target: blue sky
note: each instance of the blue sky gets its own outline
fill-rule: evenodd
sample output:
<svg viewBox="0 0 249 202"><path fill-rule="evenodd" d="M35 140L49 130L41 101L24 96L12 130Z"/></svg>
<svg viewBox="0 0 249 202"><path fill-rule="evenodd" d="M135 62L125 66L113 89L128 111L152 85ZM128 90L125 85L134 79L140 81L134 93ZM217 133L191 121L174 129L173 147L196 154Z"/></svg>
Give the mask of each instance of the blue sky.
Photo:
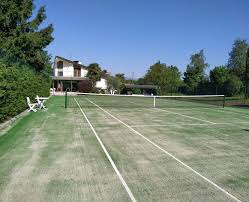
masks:
<svg viewBox="0 0 249 202"><path fill-rule="evenodd" d="M53 35L55 39L47 49L52 56L58 55L73 60L80 60L84 64L96 62L113 74L118 73L125 73L127 77L131 77L133 71L135 78L142 76L151 65L159 60L170 65L176 65L183 74L188 63L191 54L203 48L208 63L210 64L210 69L218 65L226 64L233 42L237 38L249 40L249 0L35 0L36 6L46 5L47 17L46 23L52 23L55 29Z"/></svg>

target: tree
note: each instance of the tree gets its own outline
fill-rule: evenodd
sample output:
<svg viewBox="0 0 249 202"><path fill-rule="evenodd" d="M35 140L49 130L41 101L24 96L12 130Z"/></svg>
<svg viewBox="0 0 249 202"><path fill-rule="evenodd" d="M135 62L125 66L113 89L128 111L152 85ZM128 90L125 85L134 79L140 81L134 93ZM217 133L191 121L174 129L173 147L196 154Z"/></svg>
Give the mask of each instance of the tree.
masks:
<svg viewBox="0 0 249 202"><path fill-rule="evenodd" d="M107 71L107 69L106 71L105 69L101 71L100 74L100 78L102 78L107 79L107 78L109 75Z"/></svg>
<svg viewBox="0 0 249 202"><path fill-rule="evenodd" d="M184 72L184 83L186 84L187 90L190 93L195 93L199 83L204 79L205 75L205 70L208 66L208 65L205 61L204 51L202 50L198 53L194 53L196 54L191 55L190 60L192 61L187 66L186 72Z"/></svg>
<svg viewBox="0 0 249 202"><path fill-rule="evenodd" d="M170 91L172 96L173 90L173 88L178 88L176 87L180 86L181 81L180 76L181 78L181 74L176 66L172 66L172 65L168 67L168 82L170 86Z"/></svg>
<svg viewBox="0 0 249 202"><path fill-rule="evenodd" d="M229 54L228 67L234 75L240 78L241 80L241 82L244 78L245 68L246 64L247 50L249 46L246 40L244 40L238 39L234 41L232 49L230 53Z"/></svg>
<svg viewBox="0 0 249 202"><path fill-rule="evenodd" d="M246 65L245 72L244 82L245 90L245 98L247 99L249 96L249 48L248 46L247 53Z"/></svg>
<svg viewBox="0 0 249 202"><path fill-rule="evenodd" d="M93 63L88 66L88 71L86 76L92 81L93 86L95 86L97 81L99 81L101 77L101 67L100 69L99 64L95 63Z"/></svg>
<svg viewBox="0 0 249 202"><path fill-rule="evenodd" d="M142 78L138 78L135 82L135 84L142 85L146 84L145 83L145 81L144 77L140 77Z"/></svg>
<svg viewBox="0 0 249 202"><path fill-rule="evenodd" d="M112 93L114 93L116 90L119 94L120 92L120 90L122 83L119 78L115 76L116 77L110 76L108 76L107 79L107 90Z"/></svg>
<svg viewBox="0 0 249 202"><path fill-rule="evenodd" d="M123 83L125 82L125 74L123 73L119 73L114 76L117 78Z"/></svg>
<svg viewBox="0 0 249 202"><path fill-rule="evenodd" d="M243 84L241 80L236 76L232 74L231 74L227 80L224 85L225 85L225 93L228 97L229 96L239 95L240 92Z"/></svg>
<svg viewBox="0 0 249 202"><path fill-rule="evenodd" d="M180 81L180 77L181 75L177 67L175 66L167 66L166 64L162 63L159 61L150 67L150 69L149 69L144 77L144 83L147 84L158 85L156 86L160 87L161 94L163 93L167 93L172 91L173 87L177 87L179 85Z"/></svg>
<svg viewBox="0 0 249 202"><path fill-rule="evenodd" d="M52 32L53 32L53 28L51 24L44 28L39 29L40 26L46 18L44 6L39 9L38 12L34 18L32 18L33 14L34 5L32 0L1 0L0 5L0 52L9 58L14 58L18 61L24 61L36 70L40 72L45 70L48 71L50 70L50 57L44 49L53 41Z"/></svg>
<svg viewBox="0 0 249 202"><path fill-rule="evenodd" d="M227 67L225 66L218 66L216 67L212 70L210 72L210 78L211 84L215 86L215 87L216 94L219 94L217 93L223 94L224 92L225 83L227 80L229 76L229 71Z"/></svg>

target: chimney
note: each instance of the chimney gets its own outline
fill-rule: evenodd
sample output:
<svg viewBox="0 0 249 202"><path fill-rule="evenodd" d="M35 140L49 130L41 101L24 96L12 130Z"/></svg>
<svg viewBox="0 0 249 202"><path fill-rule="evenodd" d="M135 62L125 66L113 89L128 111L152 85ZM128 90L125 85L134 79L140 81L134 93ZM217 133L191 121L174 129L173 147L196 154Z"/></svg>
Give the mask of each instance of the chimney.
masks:
<svg viewBox="0 0 249 202"><path fill-rule="evenodd" d="M82 64L82 62L78 61L72 61L78 64Z"/></svg>

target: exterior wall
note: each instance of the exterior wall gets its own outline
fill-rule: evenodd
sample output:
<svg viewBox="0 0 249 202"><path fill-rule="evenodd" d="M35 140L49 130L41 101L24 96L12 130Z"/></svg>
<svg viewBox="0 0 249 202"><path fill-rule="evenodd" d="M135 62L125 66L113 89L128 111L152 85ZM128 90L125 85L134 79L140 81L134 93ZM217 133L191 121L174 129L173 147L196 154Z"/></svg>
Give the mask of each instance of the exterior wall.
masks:
<svg viewBox="0 0 249 202"><path fill-rule="evenodd" d="M73 64L63 60L62 59L63 63L63 70L62 68L63 73L63 77L74 77L74 69ZM56 59L54 65L54 76L60 76L58 72L61 71L61 70L57 68L57 62L62 60L58 59ZM81 68L81 77L86 77L86 75L88 71L89 70L87 70L83 68Z"/></svg>
<svg viewBox="0 0 249 202"><path fill-rule="evenodd" d="M63 61L63 67L62 69L63 73L63 77L73 77L74 71L73 64L65 61ZM57 62L61 60L55 60L54 69L54 76L60 76L58 72L62 70L60 69L58 69L57 66Z"/></svg>
<svg viewBox="0 0 249 202"><path fill-rule="evenodd" d="M86 77L88 70L87 70L83 68L81 68L81 77Z"/></svg>
<svg viewBox="0 0 249 202"><path fill-rule="evenodd" d="M73 65L74 64L70 63L63 61L63 76L66 77L73 77L74 75L74 70Z"/></svg>
<svg viewBox="0 0 249 202"><path fill-rule="evenodd" d="M105 90L107 89L107 80L103 78L101 78L101 80L96 82L96 88L99 88Z"/></svg>

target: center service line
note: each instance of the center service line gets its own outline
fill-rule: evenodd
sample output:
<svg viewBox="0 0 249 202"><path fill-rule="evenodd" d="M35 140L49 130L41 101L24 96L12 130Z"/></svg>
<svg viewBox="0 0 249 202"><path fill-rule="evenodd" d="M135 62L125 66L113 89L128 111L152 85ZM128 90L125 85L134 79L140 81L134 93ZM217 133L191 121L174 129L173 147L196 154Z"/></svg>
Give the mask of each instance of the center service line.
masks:
<svg viewBox="0 0 249 202"><path fill-rule="evenodd" d="M108 152L105 147L98 135L94 128L88 119L86 115L75 98L74 98L76 103L78 106L84 117L88 123L93 132L102 148L107 157L116 173L118 176L121 182L128 194L132 202L136 202L136 200L130 189L124 179L119 171L116 166Z"/></svg>

